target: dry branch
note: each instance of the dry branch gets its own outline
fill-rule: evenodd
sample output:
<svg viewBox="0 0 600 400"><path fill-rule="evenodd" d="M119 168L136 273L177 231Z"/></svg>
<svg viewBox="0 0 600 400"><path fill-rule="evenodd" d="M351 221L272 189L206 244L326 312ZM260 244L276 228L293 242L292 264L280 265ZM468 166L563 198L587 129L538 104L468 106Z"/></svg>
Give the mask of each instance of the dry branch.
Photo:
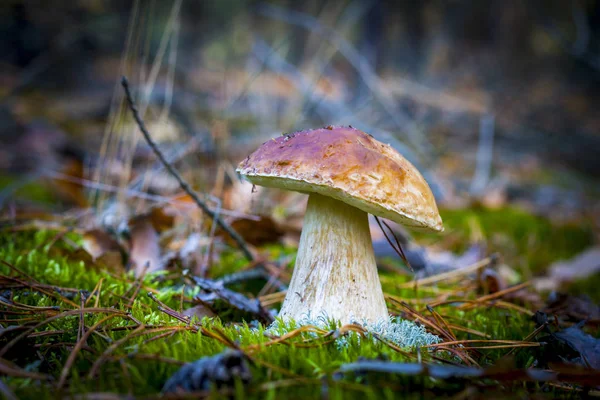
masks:
<svg viewBox="0 0 600 400"><path fill-rule="evenodd" d="M137 107L134 102L129 88L129 84L127 78L123 76L121 82L125 92L126 97L129 107L133 114L135 120L147 143L168 171L178 182L181 188L189 195L202 211L206 214L226 232L238 245L248 260L252 261L254 258L243 238L214 211L210 209L206 203L200 199L197 193L194 192L189 185L166 159L155 143L147 129L144 122L139 114Z"/></svg>

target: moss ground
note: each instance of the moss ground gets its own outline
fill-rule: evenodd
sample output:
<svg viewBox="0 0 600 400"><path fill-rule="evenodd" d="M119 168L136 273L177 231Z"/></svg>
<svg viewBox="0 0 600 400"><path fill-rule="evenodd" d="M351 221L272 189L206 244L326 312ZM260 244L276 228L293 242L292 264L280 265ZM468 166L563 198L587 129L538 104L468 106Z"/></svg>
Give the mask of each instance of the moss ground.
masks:
<svg viewBox="0 0 600 400"><path fill-rule="evenodd" d="M95 265L72 245L80 242L80 236L67 234L68 241L56 240L57 234L51 231L4 232L0 232L0 260L9 263L0 265L1 275L46 285L27 288L20 283L3 278L2 302L12 299L18 307L1 306L3 331L0 335L3 356L12 370L21 372L22 377L5 376L1 379L20 398L49 398L68 395L114 392L123 395L152 396L157 394L164 383L183 363L221 352L226 346L222 341L185 329L183 324L163 313L145 293L152 290L158 299L175 310L188 307L192 292L182 297L181 283L166 276L147 276L140 285L129 274L115 275ZM262 326L252 330L247 324L225 324L217 320L204 319L200 323L207 331L225 335L248 351L256 362L251 367L253 379L250 389L242 390L240 382L230 393L236 398L293 398L320 397L327 393L328 398L396 398L399 389L408 397L418 398L457 393L466 388L461 382L443 382L421 377L351 376L336 379L333 374L342 364L357 361L358 357L373 358L381 357L398 361L415 361L413 349L408 349L413 355L407 356L378 341L362 340L350 335L348 347L340 348L323 338L305 342L308 336L301 335L279 344L270 344ZM506 254L509 262L524 276L539 271L553 260L573 256L592 242L591 230L584 226L556 227L545 220L514 209L495 211L475 210L444 212L444 218L455 249L459 250L471 237L474 220L493 250ZM518 311L486 307L464 311L450 305L436 308L449 322L486 334L489 338L523 340L534 328L529 315ZM425 290L402 289L402 284L409 280L408 276L382 273L384 292L413 302L431 295ZM110 316L77 353L71 366L67 363L77 341L81 318L80 312L64 315L68 310L77 310L84 301L86 308L102 308L106 310L86 313L83 322L87 328ZM232 272L245 264L237 253L227 253L215 267L214 277ZM481 366L494 364L510 349L482 350L477 360ZM534 353L526 348L514 353L516 366L529 367L534 360ZM294 250L272 247L267 250L274 259L288 255ZM15 341L25 328L46 322L20 341ZM478 338L472 333L456 331L459 340ZM32 373L43 373L48 380L32 379ZM58 388L62 371L68 375L59 392ZM523 385L514 386L514 391L533 389ZM435 290L453 290L452 286L441 285ZM422 242L438 240L428 236L420 236ZM422 358L431 358L430 352L421 351ZM209 396L217 398L221 395L214 390ZM451 355L439 353L441 357L452 359ZM146 327L136 329L138 322ZM136 286L142 286L136 296Z"/></svg>

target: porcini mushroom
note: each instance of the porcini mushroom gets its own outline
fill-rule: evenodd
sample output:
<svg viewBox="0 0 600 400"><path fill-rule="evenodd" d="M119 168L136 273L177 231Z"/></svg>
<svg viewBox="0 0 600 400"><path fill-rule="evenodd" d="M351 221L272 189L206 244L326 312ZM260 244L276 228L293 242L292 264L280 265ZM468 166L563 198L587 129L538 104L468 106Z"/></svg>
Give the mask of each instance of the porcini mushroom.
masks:
<svg viewBox="0 0 600 400"><path fill-rule="evenodd" d="M262 186L296 191L309 194L308 202L293 275L279 315L285 320L291 319L298 320L309 315L322 315L341 322L364 321L376 322L389 317L377 270L370 233L367 213L386 218L404 225L438 232L443 230L442 222L432 193L426 181L413 165L390 146L379 142L370 135L351 127L328 127L289 134L267 141L238 166L237 172L251 183Z"/></svg>

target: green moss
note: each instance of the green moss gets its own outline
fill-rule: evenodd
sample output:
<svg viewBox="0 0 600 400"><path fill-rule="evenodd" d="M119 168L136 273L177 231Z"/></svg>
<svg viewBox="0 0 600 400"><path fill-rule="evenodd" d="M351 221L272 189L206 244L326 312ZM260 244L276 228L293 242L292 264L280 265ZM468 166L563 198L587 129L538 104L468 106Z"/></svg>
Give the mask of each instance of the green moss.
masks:
<svg viewBox="0 0 600 400"><path fill-rule="evenodd" d="M132 276L115 277L68 255L74 251L61 241L49 246L55 236L53 232L41 231L33 233L3 234L0 240L0 258L40 282L63 288L72 288L92 292L101 279L102 285L99 306L112 307L118 310L129 310L135 319L152 326L174 326L174 321L159 310L143 292L136 297L131 309L126 307L133 283ZM114 352L113 356L127 356L123 361L135 394L156 393L169 376L176 371L177 366L162 362L135 359L137 354L155 354L182 361L192 361L204 356L220 353L225 346L214 339L188 331L182 331L171 336L148 342L149 338L159 333L131 338ZM290 340L290 345L277 345L264 348L255 355L259 363L253 371L256 382L263 382L287 378L284 374L259 366L262 360L301 376L317 378L322 374L332 372L343 363L354 361L359 357L374 357L385 353L392 359L402 359L402 356L380 343L358 343L357 338L350 338L348 348L340 351L334 346L316 346L312 348L293 347L293 343L301 343L304 337ZM112 331L108 329L132 325L131 321L121 317L114 317L105 327L102 334L91 336L86 344L97 353L81 352L70 373L71 380L67 392L84 393L101 390L127 393L130 388L123 376L123 366L112 358L103 365L95 379L88 379L87 375L96 358L113 343L125 337L129 331ZM52 343L76 343L79 315L62 318L37 330L46 332L61 330L65 333L20 342L4 356L24 368L58 377L70 352L70 348L65 346L53 347ZM80 295L77 291L59 293L51 290L51 296L28 290L14 290L13 301L39 307L59 306L61 310L75 309L66 302L80 303ZM262 329L251 329L245 325L240 327L224 326L217 320L204 320L203 325L207 330L218 329L243 346L269 342ZM143 283L146 287L158 290L158 298L174 309L179 309L179 289L171 289L175 282L163 281L159 283L148 276ZM38 386L25 379L5 378L6 382L22 397L49 396L52 391L45 385ZM89 328L107 314L96 313L85 316L85 325ZM319 385L308 385L300 391L315 394L319 392ZM40 323L51 314L39 312L30 316ZM36 352L23 350L37 345L45 360L40 363ZM16 275L4 264L0 270L5 275ZM19 324L19 316L5 315L15 324ZM272 388L272 392L278 395L289 390ZM2 337L5 344L16 335ZM89 302L94 303L95 295Z"/></svg>
<svg viewBox="0 0 600 400"><path fill-rule="evenodd" d="M237 390L237 398L280 398L319 397L326 390L330 398L394 398L394 391L401 390L409 397L435 396L436 390L446 390L451 393L464 387L424 378L391 376L376 382L361 376L348 376L334 380L332 375L342 364L356 361L361 357L371 358L382 357L397 361L414 361L379 341L362 340L354 334L347 338L347 346L337 346L326 338L315 338L308 333L288 340L284 344L266 345L271 339L264 334L265 328L252 329L247 325L224 325L217 319L203 319L202 326L211 333L222 332L241 346L257 346L250 351L256 362L252 367L253 379L252 390ZM150 288L161 301L176 310L180 308L181 283L150 275L143 280L144 287L129 306L135 284L132 274L112 275L88 262L82 253L61 240L55 241L56 233L47 231L13 233L0 231L0 258L41 283L50 285L44 293L33 289L14 288L0 294L23 304L39 307L58 307L60 311L50 309L23 314L3 314L3 326L33 324L66 310L75 310L81 299L79 289L91 293L102 281L100 295L92 294L88 302L90 308L97 300L99 306L130 312L133 318L153 327L174 327L183 325L161 312L145 292ZM180 330L168 336L160 337L164 332L154 332L132 337L132 329L122 330L125 326L134 327L132 320L124 316L116 316L105 323L99 331L88 338L86 349L78 354L69 372L63 395L102 392L142 395L158 392L166 381L179 367L164 360L141 358L156 356L185 362L220 353L226 347L221 341L187 330ZM44 383L23 378L3 377L4 382L20 397L56 398L54 386L73 348L67 343L76 343L80 318L78 314L60 318L35 330L49 335L25 339L17 343L4 357L26 370L50 375L54 382ZM534 329L527 316L490 307L467 311L458 310L454 305L437 309L449 321L487 334L496 339L522 339ZM430 296L426 291L398 290L397 285L408 280L406 276L383 275L384 289L394 295L407 299ZM213 276L221 276L248 265L238 254L232 252L223 255L221 262L214 267ZM492 364L509 350L481 350L480 364ZM274 247L266 250L274 259L293 260L293 250ZM103 353L119 340L124 342L109 353L93 378L88 377L91 368ZM84 319L87 329L105 317L107 313L88 313ZM531 353L525 349L516 353L517 365L526 366L531 360ZM17 330L0 336L1 348L21 332ZM0 273L14 277L19 275L2 263ZM459 338L476 338L466 333L456 332ZM78 289L71 292L54 290L52 287ZM78 243L81 238L69 233L69 239ZM452 355L439 353L439 356L453 359ZM428 359L430 353L423 351L423 358ZM186 300L194 293L188 293Z"/></svg>
<svg viewBox="0 0 600 400"><path fill-rule="evenodd" d="M37 180L28 181L26 177L17 178L3 175L0 175L0 199L5 192L12 197L16 196L16 197L47 204L56 204L57 200L52 190L43 183L41 183Z"/></svg>

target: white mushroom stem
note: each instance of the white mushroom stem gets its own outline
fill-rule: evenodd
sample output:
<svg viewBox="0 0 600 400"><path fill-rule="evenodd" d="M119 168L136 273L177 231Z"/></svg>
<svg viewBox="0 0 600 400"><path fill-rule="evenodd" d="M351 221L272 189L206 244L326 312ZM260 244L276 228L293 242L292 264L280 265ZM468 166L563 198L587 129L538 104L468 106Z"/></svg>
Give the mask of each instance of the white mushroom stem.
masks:
<svg viewBox="0 0 600 400"><path fill-rule="evenodd" d="M311 193L309 198L294 271L280 314L284 320L291 319L298 320L309 315L313 317L323 315L344 323L367 320L373 322L389 318L377 270L370 233L367 214L361 210L329 197Z"/></svg>

